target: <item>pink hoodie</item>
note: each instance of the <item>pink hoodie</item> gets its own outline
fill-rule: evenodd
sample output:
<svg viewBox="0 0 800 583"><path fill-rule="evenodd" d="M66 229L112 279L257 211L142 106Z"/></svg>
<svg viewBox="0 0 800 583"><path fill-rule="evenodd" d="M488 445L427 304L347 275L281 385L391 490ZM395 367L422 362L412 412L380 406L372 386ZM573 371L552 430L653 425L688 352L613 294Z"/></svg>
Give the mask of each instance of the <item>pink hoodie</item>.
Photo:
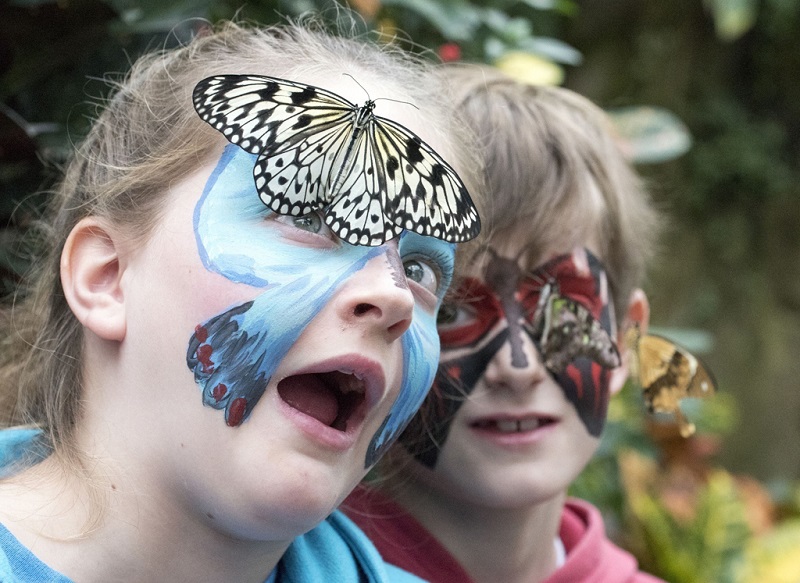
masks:
<svg viewBox="0 0 800 583"><path fill-rule="evenodd" d="M472 583L472 579L442 545L417 521L400 506L380 492L363 486L356 489L344 503L341 508L370 538L385 560L433 583ZM616 546L606 538L602 518L598 510L589 503L571 498L564 506L559 534L566 550L566 562L541 583L664 583L659 579L639 571L636 560L632 555Z"/></svg>

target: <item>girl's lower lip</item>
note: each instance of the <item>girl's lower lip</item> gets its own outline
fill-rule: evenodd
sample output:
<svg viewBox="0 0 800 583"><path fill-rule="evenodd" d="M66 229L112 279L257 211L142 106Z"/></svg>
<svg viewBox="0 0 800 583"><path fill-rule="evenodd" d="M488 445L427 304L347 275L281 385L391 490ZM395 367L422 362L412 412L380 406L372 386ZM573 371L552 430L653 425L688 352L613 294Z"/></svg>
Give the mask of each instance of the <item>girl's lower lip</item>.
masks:
<svg viewBox="0 0 800 583"><path fill-rule="evenodd" d="M308 415L286 403L274 390L272 395L278 409L307 437L329 449L343 452L353 447L360 432L362 423L356 423L354 427L350 427L344 432L325 425L312 416Z"/></svg>
<svg viewBox="0 0 800 583"><path fill-rule="evenodd" d="M551 421L532 430L522 431L502 432L493 427L469 425L469 429L478 437L491 443L505 447L520 447L536 443L545 437L554 430L558 423L557 421Z"/></svg>

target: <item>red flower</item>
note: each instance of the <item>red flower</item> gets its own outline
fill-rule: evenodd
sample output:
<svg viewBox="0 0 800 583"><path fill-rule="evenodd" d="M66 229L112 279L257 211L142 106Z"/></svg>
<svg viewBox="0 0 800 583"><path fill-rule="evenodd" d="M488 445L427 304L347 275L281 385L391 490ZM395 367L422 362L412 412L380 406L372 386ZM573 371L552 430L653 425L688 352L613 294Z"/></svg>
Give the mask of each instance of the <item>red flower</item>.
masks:
<svg viewBox="0 0 800 583"><path fill-rule="evenodd" d="M461 57L461 50L458 44L454 43L445 43L439 47L438 52L439 56L443 62L449 62L458 61Z"/></svg>

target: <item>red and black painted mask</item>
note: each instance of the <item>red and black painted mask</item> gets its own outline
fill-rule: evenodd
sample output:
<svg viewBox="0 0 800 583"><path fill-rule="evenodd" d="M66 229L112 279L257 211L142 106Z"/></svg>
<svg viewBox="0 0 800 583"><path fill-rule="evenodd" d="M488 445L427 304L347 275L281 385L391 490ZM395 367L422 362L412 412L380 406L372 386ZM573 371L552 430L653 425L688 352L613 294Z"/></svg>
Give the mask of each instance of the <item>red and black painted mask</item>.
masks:
<svg viewBox="0 0 800 583"><path fill-rule="evenodd" d="M446 440L452 420L464 400L472 391L498 351L508 342L511 349L511 367L528 367L527 357L523 349L523 335L527 335L536 347L541 361L572 403L588 432L599 437L604 425L608 406L610 371L621 364L617 346L613 303L609 294L607 277L601 261L582 247L572 253L556 257L527 274L522 273L516 261L493 253L485 268L484 281L468 278L458 290L459 303L443 306L440 312L439 331L443 357L434 386L423 409L400 440L429 468L435 465L439 450ZM447 350L468 349L464 356L448 360Z"/></svg>

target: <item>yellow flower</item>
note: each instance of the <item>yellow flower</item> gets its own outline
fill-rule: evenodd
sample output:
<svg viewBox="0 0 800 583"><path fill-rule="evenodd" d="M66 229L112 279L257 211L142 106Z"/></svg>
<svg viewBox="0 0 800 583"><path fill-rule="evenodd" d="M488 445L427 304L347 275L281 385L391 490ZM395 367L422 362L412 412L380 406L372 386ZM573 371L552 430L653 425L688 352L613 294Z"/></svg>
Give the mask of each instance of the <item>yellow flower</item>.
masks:
<svg viewBox="0 0 800 583"><path fill-rule="evenodd" d="M512 51L506 53L495 61L495 66L511 77L522 83L533 85L560 85L564 79L564 71L560 66L539 56L530 53L518 51Z"/></svg>

